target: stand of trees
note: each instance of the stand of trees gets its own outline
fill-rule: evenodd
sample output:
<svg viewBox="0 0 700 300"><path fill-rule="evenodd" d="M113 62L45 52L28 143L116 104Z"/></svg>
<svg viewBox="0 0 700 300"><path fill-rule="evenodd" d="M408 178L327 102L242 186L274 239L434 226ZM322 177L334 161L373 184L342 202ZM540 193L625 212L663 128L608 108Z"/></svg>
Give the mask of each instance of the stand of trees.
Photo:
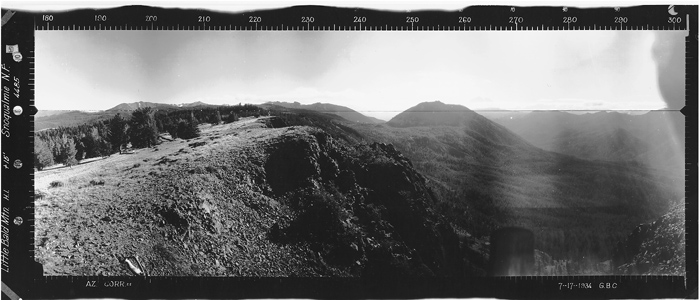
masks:
<svg viewBox="0 0 700 300"><path fill-rule="evenodd" d="M107 156L117 152L121 153L130 143L133 148L145 148L155 146L161 133L168 133L173 138L191 139L200 136L199 126L200 120L214 124L219 124L224 120L228 123L237 121L241 117L253 116L257 117L269 113L264 109L247 103L246 105L212 107L190 110L157 110L147 107L138 109L126 116L118 114L107 121L88 123L72 127L63 127L41 131L35 134L34 147L34 167L40 170L46 167L57 163L71 166L84 159Z"/></svg>
<svg viewBox="0 0 700 300"><path fill-rule="evenodd" d="M121 154L122 148L126 146L129 141L129 128L128 121L122 118L120 114L116 114L113 118L109 120L109 131L106 136L107 140L110 142L111 150L113 150L109 153L113 153L117 151Z"/></svg>
<svg viewBox="0 0 700 300"><path fill-rule="evenodd" d="M156 145L158 137L158 131L154 115L155 115L155 111L148 107L144 108L133 111L129 124L128 133L129 139L133 147L138 148L147 148Z"/></svg>
<svg viewBox="0 0 700 300"><path fill-rule="evenodd" d="M111 144L105 137L109 131L105 124L101 123L94 124L85 124L74 127L69 127L47 130L36 133L34 143L34 164L37 169L42 169L47 166L57 163L61 163L70 166L75 165L80 160L88 158L107 155L111 154Z"/></svg>

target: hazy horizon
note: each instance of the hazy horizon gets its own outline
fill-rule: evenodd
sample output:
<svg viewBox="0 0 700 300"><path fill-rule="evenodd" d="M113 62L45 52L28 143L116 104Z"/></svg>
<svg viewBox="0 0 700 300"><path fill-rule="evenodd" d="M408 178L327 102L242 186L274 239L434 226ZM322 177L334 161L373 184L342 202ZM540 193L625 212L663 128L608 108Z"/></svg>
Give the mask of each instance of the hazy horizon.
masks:
<svg viewBox="0 0 700 300"><path fill-rule="evenodd" d="M488 118L500 118L500 116L511 116L515 114L526 114L534 112L562 112L577 115L592 114L600 112L615 112L623 114L636 115L642 115L655 110L513 110L491 109L483 109L479 110L472 110ZM112 107L104 110L71 110L64 109L56 110L48 110L40 109L37 117L45 117L54 115L60 112L81 111L81 112L94 113L102 112L114 108ZM226 103L222 104L217 104L215 105L230 106L234 106L240 104L251 104L249 103L237 103L233 104ZM389 118L374 118L384 121L390 121L395 115ZM315 102L301 105L318 104L335 104L331 103ZM177 104L168 104L171 105L178 106L182 104L192 104L190 103L179 103ZM302 104L298 102L284 102L287 103L295 103ZM444 103L450 105L455 103ZM401 111L396 114L397 115L404 111ZM203 103L205 104L212 105L209 103ZM257 106L261 104L253 104ZM268 103L275 103L273 102L265 102ZM147 101L143 101L142 102L147 103Z"/></svg>
<svg viewBox="0 0 700 300"><path fill-rule="evenodd" d="M475 111L494 110L583 110L587 111L680 109L684 100L684 31L623 31L439 32L223 32L159 31L36 31L36 105L39 110L105 110L120 104L140 101L173 104L203 102L216 105L245 103L260 104L271 101L298 102L305 104L321 102L346 106L366 115L385 120L421 102L434 101L465 106Z"/></svg>

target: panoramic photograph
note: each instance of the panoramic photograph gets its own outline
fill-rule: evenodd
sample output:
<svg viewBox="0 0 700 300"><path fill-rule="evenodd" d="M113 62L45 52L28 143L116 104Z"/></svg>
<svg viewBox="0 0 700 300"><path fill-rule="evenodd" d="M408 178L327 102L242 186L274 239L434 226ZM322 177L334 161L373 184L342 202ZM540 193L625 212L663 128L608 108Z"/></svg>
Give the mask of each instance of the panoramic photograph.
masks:
<svg viewBox="0 0 700 300"><path fill-rule="evenodd" d="M36 113L34 125L35 258L46 276L365 277L444 277L606 275L685 275L685 117L680 111L685 102L685 31L661 31L125 31L36 31Z"/></svg>

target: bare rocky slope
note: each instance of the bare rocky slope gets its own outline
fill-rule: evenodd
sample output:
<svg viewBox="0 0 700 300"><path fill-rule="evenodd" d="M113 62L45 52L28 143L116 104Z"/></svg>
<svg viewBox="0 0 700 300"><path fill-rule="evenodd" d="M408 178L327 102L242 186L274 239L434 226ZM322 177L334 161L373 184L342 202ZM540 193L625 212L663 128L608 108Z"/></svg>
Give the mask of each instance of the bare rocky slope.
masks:
<svg viewBox="0 0 700 300"><path fill-rule="evenodd" d="M120 155L81 165L37 173L36 228L36 260L43 264L45 275L133 275L123 260L138 255L150 276L453 276L483 274L484 256L469 247L468 237L455 232L451 225L433 210L437 200L423 178L406 158L391 145L376 143L369 144L353 140L351 132L340 136L341 127L322 129L306 126L290 126L291 120L264 117L228 124L202 127L203 135L197 139L166 141L155 148L141 149L134 154Z"/></svg>
<svg viewBox="0 0 700 300"><path fill-rule="evenodd" d="M651 223L639 225L628 237L625 241L619 244L613 256L613 262L616 274L631 275L672 275L685 276L686 267L685 218L685 207L683 203L673 207L668 213Z"/></svg>

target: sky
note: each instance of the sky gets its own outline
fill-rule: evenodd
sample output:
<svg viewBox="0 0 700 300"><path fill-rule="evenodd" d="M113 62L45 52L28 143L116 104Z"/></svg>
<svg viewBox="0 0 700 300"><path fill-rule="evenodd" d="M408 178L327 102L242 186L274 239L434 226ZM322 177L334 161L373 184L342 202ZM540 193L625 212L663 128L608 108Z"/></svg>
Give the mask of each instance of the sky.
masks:
<svg viewBox="0 0 700 300"><path fill-rule="evenodd" d="M386 120L420 102L433 101L463 105L473 110L629 110L680 109L684 98L684 31L546 31L434 32L283 31L36 31L36 105L39 110L105 110L122 103L142 101L176 104L200 101L212 104L264 103L270 101L295 101L305 104L321 102L347 106L364 114Z"/></svg>

